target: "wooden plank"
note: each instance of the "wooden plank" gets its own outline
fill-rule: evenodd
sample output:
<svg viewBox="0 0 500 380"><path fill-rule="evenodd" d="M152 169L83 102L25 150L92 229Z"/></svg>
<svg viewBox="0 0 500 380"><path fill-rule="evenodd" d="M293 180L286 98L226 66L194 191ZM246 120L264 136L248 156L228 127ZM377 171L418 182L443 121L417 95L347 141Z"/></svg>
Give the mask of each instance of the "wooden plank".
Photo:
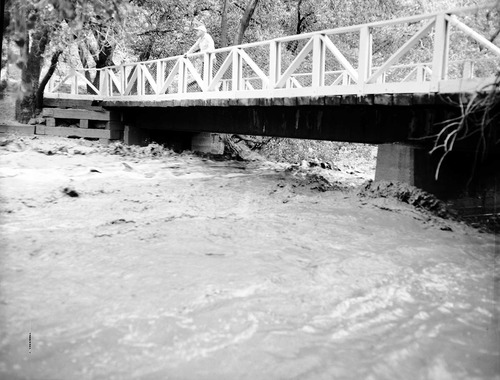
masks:
<svg viewBox="0 0 500 380"><path fill-rule="evenodd" d="M72 136L88 138L120 139L122 134L121 135L121 131L117 131L101 129L87 129L64 127L53 127L38 125L36 128L36 134L57 136L64 137Z"/></svg>
<svg viewBox="0 0 500 380"><path fill-rule="evenodd" d="M306 105L310 105L311 98L309 97L297 97L297 105L301 106Z"/></svg>
<svg viewBox="0 0 500 380"><path fill-rule="evenodd" d="M326 96L324 101L325 105L334 105L336 106L341 104L342 102L342 96L338 95L335 95L331 96Z"/></svg>
<svg viewBox="0 0 500 380"><path fill-rule="evenodd" d="M376 105L384 105L388 106L393 105L393 95L391 94L375 94L373 99L373 103Z"/></svg>
<svg viewBox="0 0 500 380"><path fill-rule="evenodd" d="M358 96L357 103L357 104L362 105L372 105L374 104L374 100L373 95L360 95L362 96Z"/></svg>
<svg viewBox="0 0 500 380"><path fill-rule="evenodd" d="M411 82L399 83L396 82L392 83L386 83L366 84L364 87L364 94L402 94L413 93L427 93L432 92L430 89L430 82L416 83L418 82Z"/></svg>
<svg viewBox="0 0 500 380"><path fill-rule="evenodd" d="M432 94L413 94L413 98L412 101L414 105L430 105L435 103L435 94L431 93Z"/></svg>
<svg viewBox="0 0 500 380"><path fill-rule="evenodd" d="M255 106L260 104L256 98L241 98L243 99L239 99L239 105L244 106Z"/></svg>
<svg viewBox="0 0 500 380"><path fill-rule="evenodd" d="M89 128L89 120L87 119L80 119L80 125L79 123L80 128L86 129Z"/></svg>
<svg viewBox="0 0 500 380"><path fill-rule="evenodd" d="M314 96L310 97L310 105L316 105L323 106L325 103L325 97L323 96Z"/></svg>
<svg viewBox="0 0 500 380"><path fill-rule="evenodd" d="M356 95L344 95L346 96L342 96L342 99L341 104L344 105L356 105L357 103L358 96Z"/></svg>
<svg viewBox="0 0 500 380"><path fill-rule="evenodd" d="M42 116L45 117L53 117L54 115L53 109L51 108L46 108L42 109Z"/></svg>
<svg viewBox="0 0 500 380"><path fill-rule="evenodd" d="M108 111L104 110L100 111L93 111L82 109L72 109L50 108L43 108L42 115L56 118L67 119L76 119L99 120L104 121L115 120L119 120L119 113L115 111Z"/></svg>
<svg viewBox="0 0 500 380"><path fill-rule="evenodd" d="M269 99L273 101L272 102L271 104L275 106L284 106L284 98L282 97L279 97L275 98Z"/></svg>
<svg viewBox="0 0 500 380"><path fill-rule="evenodd" d="M488 90L487 86L493 84L495 80L493 76L491 77L485 78L460 79L441 81L438 85L438 91L441 93L452 93L469 92L467 93L483 92Z"/></svg>
<svg viewBox="0 0 500 380"><path fill-rule="evenodd" d="M211 104L212 106L221 107L227 107L229 105L228 100L229 99L211 99Z"/></svg>
<svg viewBox="0 0 500 380"><path fill-rule="evenodd" d="M283 105L286 106L296 106L297 104L297 98L295 97L285 97L283 98L284 102Z"/></svg>
<svg viewBox="0 0 500 380"><path fill-rule="evenodd" d="M261 98L260 101L260 105L267 107L272 106L273 104L273 98Z"/></svg>
<svg viewBox="0 0 500 380"><path fill-rule="evenodd" d="M413 104L413 95L411 94L394 94L393 100L393 104L395 105L404 106L408 106Z"/></svg>
<svg viewBox="0 0 500 380"><path fill-rule="evenodd" d="M67 108L89 109L90 110L103 109L95 105L95 100L87 99L64 99L50 98L44 97L43 105L44 107Z"/></svg>
<svg viewBox="0 0 500 380"><path fill-rule="evenodd" d="M10 133L26 135L31 135L35 134L35 125L18 125L0 124L0 133Z"/></svg>

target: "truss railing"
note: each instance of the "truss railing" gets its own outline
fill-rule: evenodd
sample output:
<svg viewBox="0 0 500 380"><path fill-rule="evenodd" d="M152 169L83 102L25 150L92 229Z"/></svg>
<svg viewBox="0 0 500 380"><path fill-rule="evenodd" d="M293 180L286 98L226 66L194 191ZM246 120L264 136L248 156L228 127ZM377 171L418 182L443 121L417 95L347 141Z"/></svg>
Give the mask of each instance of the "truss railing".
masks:
<svg viewBox="0 0 500 380"><path fill-rule="evenodd" d="M481 6L408 17L316 32L218 49L210 52L190 54L143 62L130 63L98 69L71 69L67 73L53 76L45 91L45 97L137 100L244 98L310 96L357 94L455 92L474 91L491 80L500 71L500 48L497 42L491 42L488 33L477 20L484 12L500 13L490 5Z"/></svg>

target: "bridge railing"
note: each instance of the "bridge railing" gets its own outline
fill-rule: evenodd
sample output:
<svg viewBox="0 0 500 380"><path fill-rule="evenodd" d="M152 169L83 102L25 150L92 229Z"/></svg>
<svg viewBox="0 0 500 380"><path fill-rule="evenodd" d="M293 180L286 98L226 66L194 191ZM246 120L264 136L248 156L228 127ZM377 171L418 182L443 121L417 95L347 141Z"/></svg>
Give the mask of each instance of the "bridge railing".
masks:
<svg viewBox="0 0 500 380"><path fill-rule="evenodd" d="M498 38L492 42L487 23L481 22L488 11L490 18L500 17L499 12L490 5L480 6L339 28L218 49L211 52L197 53L142 62L130 63L98 69L73 69L61 76L54 76L47 87L45 97L58 97L113 99L194 99L310 96L350 94L454 92L472 91L491 80L500 69L500 50Z"/></svg>

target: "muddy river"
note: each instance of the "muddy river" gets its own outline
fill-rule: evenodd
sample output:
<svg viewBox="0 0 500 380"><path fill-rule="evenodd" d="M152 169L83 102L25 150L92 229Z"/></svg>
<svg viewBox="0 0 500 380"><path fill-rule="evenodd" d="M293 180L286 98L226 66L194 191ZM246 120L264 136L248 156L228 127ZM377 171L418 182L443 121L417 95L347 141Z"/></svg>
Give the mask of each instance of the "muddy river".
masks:
<svg viewBox="0 0 500 380"><path fill-rule="evenodd" d="M250 379L500 379L499 290L499 257L496 237L454 221L443 220L389 198L365 199L343 185L349 178L338 178L339 187L325 191L315 176L264 161L252 162L220 161L187 154L169 154L158 158L112 155L74 142L25 140L0 147L1 240L0 245L0 379Z"/></svg>

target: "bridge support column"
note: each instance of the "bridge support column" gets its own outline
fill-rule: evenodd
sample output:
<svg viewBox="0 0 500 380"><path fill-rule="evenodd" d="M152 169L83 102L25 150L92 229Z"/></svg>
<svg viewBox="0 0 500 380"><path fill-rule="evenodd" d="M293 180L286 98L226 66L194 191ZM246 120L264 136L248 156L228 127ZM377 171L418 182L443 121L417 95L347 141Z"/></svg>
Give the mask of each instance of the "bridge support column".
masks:
<svg viewBox="0 0 500 380"><path fill-rule="evenodd" d="M398 143L394 144L383 144L379 145L378 150L375 179L377 181L397 181L406 183L442 197L446 198L448 194L443 193L450 185L447 180L435 181L436 162L429 154L429 149Z"/></svg>
<svg viewBox="0 0 500 380"><path fill-rule="evenodd" d="M124 143L128 145L136 145L141 146L145 145L146 139L145 133L142 129L131 126L132 125L125 124L124 128L124 132L123 139Z"/></svg>
<svg viewBox="0 0 500 380"><path fill-rule="evenodd" d="M398 181L407 183L410 185L415 186L415 147L401 144L380 144L378 149L375 180L378 181L382 180L389 181Z"/></svg>
<svg viewBox="0 0 500 380"><path fill-rule="evenodd" d="M434 179L439 156L431 156L429 152L430 148L417 147L403 144L384 144L379 146L377 160L375 180L396 181L404 182L422 189L435 195L448 203L450 207L455 209L464 214L498 213L500 194L500 171L497 163L500 159L500 151L493 152L474 169L474 165L476 152L471 148L452 152L444 161L439 173L439 180Z"/></svg>
<svg viewBox="0 0 500 380"><path fill-rule="evenodd" d="M191 150L196 152L216 154L224 154L224 144L221 138L220 134L202 132L204 133L197 133L192 137L191 144Z"/></svg>

